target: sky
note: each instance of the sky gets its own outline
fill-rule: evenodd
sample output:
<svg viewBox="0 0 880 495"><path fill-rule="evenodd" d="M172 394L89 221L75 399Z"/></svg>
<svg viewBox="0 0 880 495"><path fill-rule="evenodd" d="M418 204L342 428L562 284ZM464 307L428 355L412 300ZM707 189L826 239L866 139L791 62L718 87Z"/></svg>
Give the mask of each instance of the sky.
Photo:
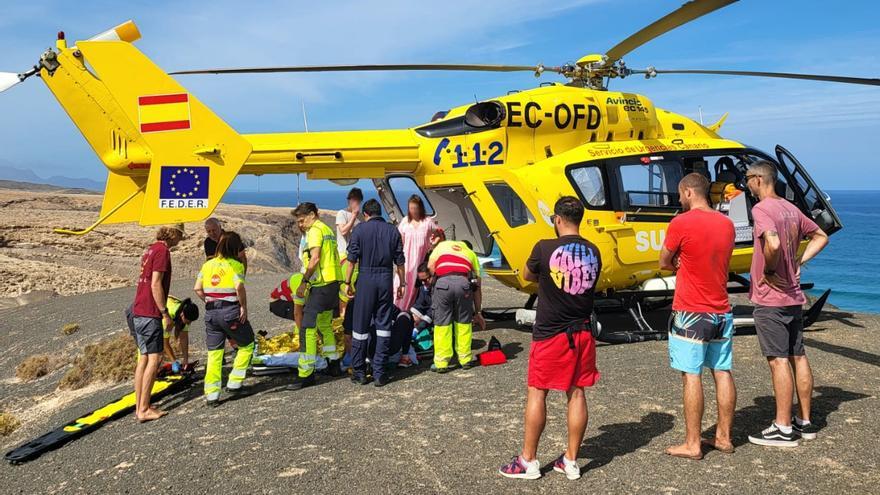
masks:
<svg viewBox="0 0 880 495"><path fill-rule="evenodd" d="M34 65L43 49L53 45L56 31L65 30L68 40L86 39L130 18L136 21L144 37L135 44L163 69L321 64L404 63L488 63L561 65L589 53L601 53L632 33L678 7L683 0L497 0L425 2L402 0L255 1L251 2L119 1L62 2L33 0L0 3L0 71L21 72ZM646 94L657 106L698 119L700 108L707 124L730 112L721 135L770 152L779 143L793 152L823 189L880 189L870 159L880 126L880 87L798 81L717 76L662 75L649 81L637 76L612 82L611 89ZM537 80L530 74L397 73L178 76L178 81L241 133L303 131L302 105L306 107L310 131L403 128L427 122L436 111L536 86L541 81L563 81L552 74ZM837 4L815 0L740 1L662 36L624 58L631 68L762 70L880 77L880 8L865 0ZM31 169L43 177L58 175L104 180L106 170L39 78L33 78L0 95L0 165ZM240 177L232 187L237 190L292 190L297 182L293 176L277 178ZM327 183L303 181L303 189L327 187Z"/></svg>

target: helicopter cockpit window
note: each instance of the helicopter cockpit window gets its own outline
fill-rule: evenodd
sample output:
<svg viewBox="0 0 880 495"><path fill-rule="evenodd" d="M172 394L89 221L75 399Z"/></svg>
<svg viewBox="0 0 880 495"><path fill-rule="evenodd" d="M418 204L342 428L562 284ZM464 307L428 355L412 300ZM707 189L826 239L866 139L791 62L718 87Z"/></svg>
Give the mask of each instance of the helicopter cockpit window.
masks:
<svg viewBox="0 0 880 495"><path fill-rule="evenodd" d="M425 206L427 216L434 216L434 211L430 202L412 177L408 176L400 175L398 176L392 176L388 178L388 184L398 207L404 216L407 215L409 198L414 195L421 198Z"/></svg>
<svg viewBox="0 0 880 495"><path fill-rule="evenodd" d="M517 227L523 225L534 223L535 219L522 200L509 185L502 183L486 184L485 185L510 227Z"/></svg>
<svg viewBox="0 0 880 495"><path fill-rule="evenodd" d="M682 177L682 165L677 161L650 161L649 163L627 164L619 166L619 171L622 188L622 202L629 209L646 208L678 208L680 204L678 194L678 184Z"/></svg>
<svg viewBox="0 0 880 495"><path fill-rule="evenodd" d="M580 193L583 200L589 206L600 207L606 205L606 197L604 183L601 170L595 166L586 166L570 170L570 175Z"/></svg>

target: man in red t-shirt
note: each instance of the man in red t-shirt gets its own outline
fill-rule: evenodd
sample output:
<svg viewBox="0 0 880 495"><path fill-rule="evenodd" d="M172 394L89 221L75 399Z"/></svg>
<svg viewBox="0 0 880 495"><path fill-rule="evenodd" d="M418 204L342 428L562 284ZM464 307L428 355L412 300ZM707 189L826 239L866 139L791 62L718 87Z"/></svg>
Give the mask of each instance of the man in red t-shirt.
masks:
<svg viewBox="0 0 880 495"><path fill-rule="evenodd" d="M753 315L759 343L770 367L776 403L776 417L770 427L748 437L751 443L768 446L796 447L800 439L816 439L818 429L810 420L813 379L812 372L804 350L802 306L806 301L800 286L800 267L819 253L827 245L828 237L817 225L790 202L775 193L776 167L768 161L759 161L750 165L747 172L747 184L753 195L761 199L752 209L754 224L754 249L750 275L750 298L755 306ZM792 402L793 388L797 388L798 404L797 416L792 417ZM802 239L811 239L802 254L797 256Z"/></svg>
<svg viewBox="0 0 880 495"><path fill-rule="evenodd" d="M727 292L728 269L735 240L735 230L732 221L724 215L712 209L708 203L709 181L702 175L693 172L681 180L678 187L683 212L670 222L660 257L660 269L676 271L676 283L673 304L673 320L669 335L670 367L681 371L684 390L684 407L686 430L685 443L667 448L666 454L695 460L703 458L701 440L701 421L704 410L703 393L701 378L703 367L711 368L716 386L718 409L718 421L714 440L706 440L707 445L726 453L734 452L730 436L736 399L736 391L731 372L732 356L733 318Z"/></svg>
<svg viewBox="0 0 880 495"><path fill-rule="evenodd" d="M134 302L128 310L131 314L130 325L139 353L134 382L136 401L136 418L141 422L156 420L167 413L150 406L151 392L163 350L163 329L171 327L172 323L166 303L169 292L172 273L170 249L175 246L184 238L185 233L182 223L174 226L161 227L156 234L156 241L147 248L141 259L142 270L137 282L136 292Z"/></svg>

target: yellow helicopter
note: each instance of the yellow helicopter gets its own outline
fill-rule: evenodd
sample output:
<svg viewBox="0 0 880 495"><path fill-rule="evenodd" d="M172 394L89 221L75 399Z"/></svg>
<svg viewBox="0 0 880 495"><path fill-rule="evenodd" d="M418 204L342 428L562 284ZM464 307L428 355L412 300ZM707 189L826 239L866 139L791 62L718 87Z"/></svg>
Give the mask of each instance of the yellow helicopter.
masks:
<svg viewBox="0 0 880 495"><path fill-rule="evenodd" d="M642 302L649 297L669 298L674 280L658 270L658 259L668 222L680 209L676 184L687 173L700 172L712 181L712 204L731 218L736 226L736 245L731 264L731 280L745 287L752 254L751 197L744 185L744 168L755 159L767 159L779 165L781 194L811 216L829 234L843 227L829 200L794 157L781 146L772 155L718 135L726 116L708 127L679 114L658 108L644 95L607 90L609 80L639 74L651 79L659 74L716 74L774 77L873 85L880 85L879 79L749 71L629 69L621 58L652 39L736 0L693 0L627 38L604 54L587 55L571 65L549 66L441 64L353 65L194 70L165 73L132 44L141 35L131 20L71 47L60 32L54 49L47 49L33 69L20 74L0 73L0 92L36 74L43 80L109 170L100 218L82 231L58 230L70 234L84 234L103 223L138 222L143 225L202 220L211 214L237 175L305 173L309 179L329 179L341 184L371 178L392 221L400 219L406 204L399 191L418 189L450 237L471 242L479 255L496 255L485 272L511 287L531 293L535 290L520 272L535 240L552 236L551 207L560 195L577 195L587 207L581 233L599 246L604 264L597 287L605 296L625 303L639 330L605 338L611 342L662 338L666 331L654 331L642 316ZM398 130L253 134L239 134L176 81L171 75L386 70L437 70L554 73L567 78L567 83L544 83L535 88L438 112L428 123ZM827 297L827 291L808 317L814 320Z"/></svg>

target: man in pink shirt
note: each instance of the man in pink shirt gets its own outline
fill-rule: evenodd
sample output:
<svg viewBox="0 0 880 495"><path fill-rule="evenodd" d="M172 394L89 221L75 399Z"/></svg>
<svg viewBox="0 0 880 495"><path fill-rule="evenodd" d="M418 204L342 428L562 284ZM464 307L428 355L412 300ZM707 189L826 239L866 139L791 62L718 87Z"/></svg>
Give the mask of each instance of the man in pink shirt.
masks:
<svg viewBox="0 0 880 495"><path fill-rule="evenodd" d="M772 163L761 160L749 166L746 177L749 190L761 201L752 208L754 224L754 251L750 274L751 281L750 298L755 306L754 319L760 345L770 367L776 402L776 417L771 427L748 437L751 443L768 446L796 447L801 439L816 439L817 427L810 422L810 413L813 377L804 349L802 305L807 301L800 287L800 267L817 255L828 244L828 236L795 206L775 193L776 169ZM798 400L798 415L792 418L792 396L795 383ZM810 239L803 253L798 257L799 245L803 239Z"/></svg>

